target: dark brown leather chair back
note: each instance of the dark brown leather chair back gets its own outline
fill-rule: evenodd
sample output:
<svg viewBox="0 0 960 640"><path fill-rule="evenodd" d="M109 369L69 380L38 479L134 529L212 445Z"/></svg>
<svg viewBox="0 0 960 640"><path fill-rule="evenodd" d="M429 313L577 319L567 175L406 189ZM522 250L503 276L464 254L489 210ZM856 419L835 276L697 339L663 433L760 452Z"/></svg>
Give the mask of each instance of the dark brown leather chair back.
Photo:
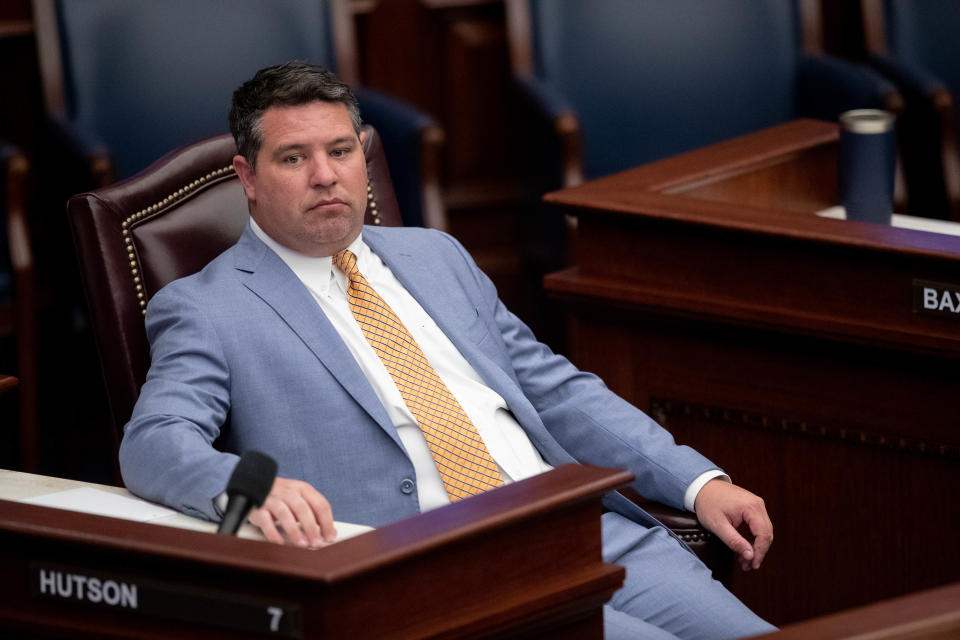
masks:
<svg viewBox="0 0 960 640"><path fill-rule="evenodd" d="M206 140L167 155L142 172L121 182L70 198L68 212L110 404L114 443L118 448L122 429L129 418L149 366L149 348L143 323L148 299L171 280L197 272L220 253L233 245L242 233L248 220L247 201L231 163L236 150L232 137L226 135ZM366 224L400 226L401 218L380 140L375 130L367 124L364 148L369 178Z"/></svg>
<svg viewBox="0 0 960 640"><path fill-rule="evenodd" d="M37 296L34 258L31 243L27 212L27 186L30 181L30 164L22 152L0 139L0 338L11 336L15 339L16 370L3 373L15 373L19 377L18 406L20 453L20 470L36 473L38 466L38 384L36 327L37 323Z"/></svg>

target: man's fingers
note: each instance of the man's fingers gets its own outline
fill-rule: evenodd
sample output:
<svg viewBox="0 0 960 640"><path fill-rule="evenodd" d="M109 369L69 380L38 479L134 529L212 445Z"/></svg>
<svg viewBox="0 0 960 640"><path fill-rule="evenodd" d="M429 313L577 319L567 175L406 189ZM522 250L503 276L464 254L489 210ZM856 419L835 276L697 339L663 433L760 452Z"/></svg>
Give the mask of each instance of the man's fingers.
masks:
<svg viewBox="0 0 960 640"><path fill-rule="evenodd" d="M773 526L768 514L763 500L750 492L715 477L709 481L702 487L695 500L696 513L702 524L716 535L730 548L738 554L741 566L745 570L759 568L765 557L773 541ZM752 544L737 532L736 528L746 522L753 537Z"/></svg>
<svg viewBox="0 0 960 640"><path fill-rule="evenodd" d="M298 546L307 546L307 542L287 501L275 496L270 495L260 510L264 514L257 523L269 541L282 543L287 541ZM267 530L278 531L279 538L267 536ZM279 532L282 528L282 533Z"/></svg>
<svg viewBox="0 0 960 640"><path fill-rule="evenodd" d="M337 534L334 524L334 520L330 506L326 499L320 493L314 492L304 496L315 518L315 522L317 526L317 530L314 535L320 534L315 543L318 547L321 541L329 543L335 541Z"/></svg>
<svg viewBox="0 0 960 640"><path fill-rule="evenodd" d="M773 540L773 528L772 524L761 501L761 507L758 511L746 514L745 518L754 536L754 541L753 545L754 555L752 564L752 568L756 569L759 568L772 544Z"/></svg>
<svg viewBox="0 0 960 640"><path fill-rule="evenodd" d="M284 540L282 535L275 526L273 516L265 508L260 508L252 511L249 516L249 521L260 529L263 534L268 541L279 544L283 544Z"/></svg>
<svg viewBox="0 0 960 640"><path fill-rule="evenodd" d="M335 540L336 536L332 512L329 504L325 498L309 484L301 481L277 477L262 508L251 513L250 521L259 527L266 538L272 542L283 543L285 534L287 542L302 547L312 546L317 547Z"/></svg>
<svg viewBox="0 0 960 640"><path fill-rule="evenodd" d="M755 555L753 546L724 518L716 522L712 529L714 534L718 536L725 545L736 553L740 558L742 566L744 561L748 562L754 559Z"/></svg>
<svg viewBox="0 0 960 640"><path fill-rule="evenodd" d="M306 517L313 517L309 513L309 509L304 510L295 500L288 502L284 502L277 510L275 514L277 523L282 527L290 542L296 546L305 547L310 546L310 541L304 533L302 526Z"/></svg>
<svg viewBox="0 0 960 640"><path fill-rule="evenodd" d="M311 506L302 496L297 495L291 498L287 505L290 512L289 524L284 523L284 528L293 544L300 546L320 546L321 541L319 524Z"/></svg>
<svg viewBox="0 0 960 640"><path fill-rule="evenodd" d="M752 499L747 501L743 509L742 517L753 535L753 555L750 567L754 569L759 568L773 541L773 526L765 507L764 501L755 495Z"/></svg>
<svg viewBox="0 0 960 640"><path fill-rule="evenodd" d="M309 541L310 546L318 547L326 543L333 542L336 538L333 516L328 502L318 492L306 492L299 495L292 505L293 510L299 522L304 534Z"/></svg>

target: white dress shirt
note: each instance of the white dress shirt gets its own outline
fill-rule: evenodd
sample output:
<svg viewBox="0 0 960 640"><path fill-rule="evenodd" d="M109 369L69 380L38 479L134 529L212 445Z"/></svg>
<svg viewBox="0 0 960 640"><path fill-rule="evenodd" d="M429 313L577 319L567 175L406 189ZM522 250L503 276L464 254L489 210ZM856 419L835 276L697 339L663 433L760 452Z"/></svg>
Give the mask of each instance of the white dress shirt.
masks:
<svg viewBox="0 0 960 640"><path fill-rule="evenodd" d="M437 373L463 408L479 432L506 482L520 480L551 469L510 412L501 396L489 388L432 319L364 242L361 235L347 248L357 256L357 267L369 283L391 308L414 338ZM306 256L277 243L251 219L251 227L255 234L287 264L308 289L351 352L388 414L414 466L420 507L424 511L448 504L449 499L421 430L384 365L359 328L347 301L348 280L345 274L333 265L331 257L318 258ZM702 486L711 478L724 475L718 470L712 470L698 477L685 492L685 507L693 511L693 501Z"/></svg>

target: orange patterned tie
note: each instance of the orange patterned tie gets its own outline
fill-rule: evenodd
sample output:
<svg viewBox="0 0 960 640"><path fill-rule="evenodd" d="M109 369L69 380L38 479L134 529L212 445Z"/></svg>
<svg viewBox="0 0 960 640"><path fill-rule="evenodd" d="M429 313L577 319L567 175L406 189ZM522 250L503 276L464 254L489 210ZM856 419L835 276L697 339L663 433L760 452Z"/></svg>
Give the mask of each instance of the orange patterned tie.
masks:
<svg viewBox="0 0 960 640"><path fill-rule="evenodd" d="M349 280L347 296L349 305L364 335L387 369L407 406L418 422L441 476L445 489L453 502L502 485L503 481L498 468L477 430L458 402L430 364L415 340L392 310L370 285L356 266L357 258L351 251L344 250L333 256L333 263L346 274Z"/></svg>

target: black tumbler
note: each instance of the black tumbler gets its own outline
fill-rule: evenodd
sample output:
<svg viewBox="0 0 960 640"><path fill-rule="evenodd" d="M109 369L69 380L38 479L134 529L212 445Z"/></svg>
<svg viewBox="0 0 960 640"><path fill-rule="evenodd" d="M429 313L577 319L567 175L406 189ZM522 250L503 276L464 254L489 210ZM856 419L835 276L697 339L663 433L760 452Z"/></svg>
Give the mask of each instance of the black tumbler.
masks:
<svg viewBox="0 0 960 640"><path fill-rule="evenodd" d="M886 111L870 109L860 109L845 112L840 115L840 151L839 168L840 200L846 211L846 219L887 224L891 223L896 157L896 146L894 128L894 116Z"/></svg>

